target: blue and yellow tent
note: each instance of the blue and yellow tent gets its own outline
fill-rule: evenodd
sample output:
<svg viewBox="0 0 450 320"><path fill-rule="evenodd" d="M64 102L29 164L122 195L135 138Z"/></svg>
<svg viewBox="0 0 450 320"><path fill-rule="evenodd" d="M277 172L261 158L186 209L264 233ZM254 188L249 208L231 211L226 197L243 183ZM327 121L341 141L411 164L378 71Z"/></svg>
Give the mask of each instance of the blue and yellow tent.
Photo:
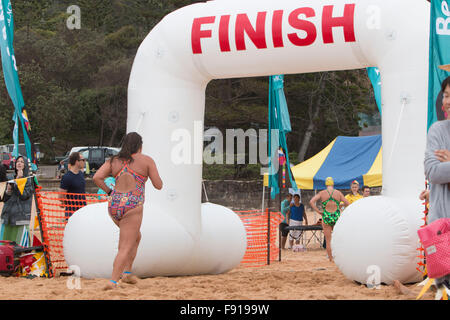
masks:
<svg viewBox="0 0 450 320"><path fill-rule="evenodd" d="M292 172L298 188L309 190L320 190L325 189L325 179L330 176L333 177L336 189L349 189L352 181L357 180L361 186L366 185L370 187L382 186L382 142L381 135L374 136L352 137L339 136L320 152L311 158L293 167Z"/></svg>

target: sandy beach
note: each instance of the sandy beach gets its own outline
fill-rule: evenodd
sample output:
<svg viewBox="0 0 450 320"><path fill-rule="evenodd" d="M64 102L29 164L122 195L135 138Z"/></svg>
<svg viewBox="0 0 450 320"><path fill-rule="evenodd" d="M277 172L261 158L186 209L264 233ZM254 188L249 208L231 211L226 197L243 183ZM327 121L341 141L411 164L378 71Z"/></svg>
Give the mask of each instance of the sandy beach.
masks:
<svg viewBox="0 0 450 320"><path fill-rule="evenodd" d="M328 261L325 250L319 247L319 242L314 239L308 246L307 252L294 252L290 250L282 250L282 261L272 261L270 265L251 267L247 264L242 264L226 273L217 275L184 276L174 277L157 277L142 279L135 285L123 283L119 289L108 291L103 290L107 279L87 279L64 276L49 278L36 278L32 279L13 277L0 277L0 300L145 300L374 300L414 300L422 289L414 283L406 286L414 292L414 296L407 296L398 292L393 286L381 285L379 289L370 289L346 278L334 263ZM307 209L309 224L315 223L319 217ZM423 300L433 300L435 292L432 288L424 295Z"/></svg>
<svg viewBox="0 0 450 320"><path fill-rule="evenodd" d="M122 284L120 288L110 291L102 290L108 280L102 279L78 279L80 289L68 289L76 284L76 279L69 277L43 278L25 279L27 278L0 277L0 299L4 300L41 299L50 300L54 299L61 300L160 300L337 300L414 300L421 288L415 284L406 286L415 292L415 297L409 297L399 293L393 286L382 285L379 289L370 289L345 278L336 266L327 260L325 250L321 249L312 249L305 252L293 252L289 250L283 250L282 261L274 261L269 265L261 267L248 267L240 266L224 274L216 275L187 276L179 277L158 277L142 279L135 285L127 284ZM422 299L430 300L434 299L434 291L430 290Z"/></svg>

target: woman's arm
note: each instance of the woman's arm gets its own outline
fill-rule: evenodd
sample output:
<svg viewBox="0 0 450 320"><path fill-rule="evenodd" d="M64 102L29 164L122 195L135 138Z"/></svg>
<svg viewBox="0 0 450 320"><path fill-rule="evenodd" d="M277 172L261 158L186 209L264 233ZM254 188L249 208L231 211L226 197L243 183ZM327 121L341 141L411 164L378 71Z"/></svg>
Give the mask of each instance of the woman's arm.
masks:
<svg viewBox="0 0 450 320"><path fill-rule="evenodd" d="M320 198L320 191L318 194L313 197L310 201L310 205L314 211L315 211L321 215L322 215L322 212L320 212L316 205L316 203Z"/></svg>
<svg viewBox="0 0 450 320"><path fill-rule="evenodd" d="M444 162L440 160L450 160L448 159L443 159L446 154L442 147L442 130L439 122L436 122L431 126L427 135L427 142L424 162L425 174L430 183L437 184L443 184L450 183L450 162Z"/></svg>
<svg viewBox="0 0 450 320"><path fill-rule="evenodd" d="M109 195L109 194L112 189L111 189L105 184L104 180L112 174L110 160L108 160L98 169L93 178L93 180L95 184Z"/></svg>
<svg viewBox="0 0 450 320"><path fill-rule="evenodd" d="M150 157L148 157L148 175L153 185L157 190L161 190L163 186L163 184L162 180L159 175L159 174L155 161Z"/></svg>
<svg viewBox="0 0 450 320"><path fill-rule="evenodd" d="M3 196L2 201L5 202L11 197L12 191L12 187L10 183L7 183L7 185Z"/></svg>

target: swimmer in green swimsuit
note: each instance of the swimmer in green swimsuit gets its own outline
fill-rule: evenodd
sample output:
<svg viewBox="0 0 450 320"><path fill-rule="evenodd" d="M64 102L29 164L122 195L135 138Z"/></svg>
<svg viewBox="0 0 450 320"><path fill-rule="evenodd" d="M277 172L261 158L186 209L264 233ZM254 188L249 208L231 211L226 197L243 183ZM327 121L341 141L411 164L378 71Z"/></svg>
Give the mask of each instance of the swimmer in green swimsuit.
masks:
<svg viewBox="0 0 450 320"><path fill-rule="evenodd" d="M348 201L340 191L334 189L334 180L329 176L326 180L326 189L321 191L315 196L310 200L310 205L316 212L322 216L322 225L327 245L326 247L329 260L333 262L331 247L331 237L333 228L340 216L340 209L339 205L342 200L345 206L349 205ZM321 202L323 211L321 211L316 207L316 202L320 200Z"/></svg>
<svg viewBox="0 0 450 320"><path fill-rule="evenodd" d="M332 227L334 226L340 216L340 212L339 201L338 201L332 197L333 192L332 190L331 194L326 190L329 196L329 198L323 202L322 201L323 217L323 222L328 225ZM336 205L337 209L335 211L331 212L327 211L326 208L327 205L330 200L336 203Z"/></svg>

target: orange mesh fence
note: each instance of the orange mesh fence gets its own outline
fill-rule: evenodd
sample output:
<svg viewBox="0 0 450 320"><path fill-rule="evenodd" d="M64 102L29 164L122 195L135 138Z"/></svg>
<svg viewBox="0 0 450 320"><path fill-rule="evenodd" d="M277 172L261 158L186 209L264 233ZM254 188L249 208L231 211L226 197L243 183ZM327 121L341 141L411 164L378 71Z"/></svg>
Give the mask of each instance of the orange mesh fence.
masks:
<svg viewBox="0 0 450 320"><path fill-rule="evenodd" d="M96 203L107 201L106 195L96 194L70 194L59 192L50 192L41 190L37 190L36 194L40 213L43 239L43 243L47 248L50 261L50 275L54 275L66 271L68 267L64 258L63 247L64 230L69 217L77 210L86 205Z"/></svg>
<svg viewBox="0 0 450 320"><path fill-rule="evenodd" d="M418 256L415 256L420 259L417 263L418 266L416 268L424 277L427 275L426 264L425 250L422 243L420 242L419 241L420 244L418 248L415 250L419 251ZM424 220L424 224L419 228L423 228L427 226L428 206L428 201L424 201L424 206L425 204L424 217L421 219Z"/></svg>
<svg viewBox="0 0 450 320"><path fill-rule="evenodd" d="M64 258L63 247L64 230L69 217L77 210L86 205L107 201L107 196L104 194L70 194L66 193L45 191L38 189L36 193L38 202L42 227L43 243L46 247L50 262L50 276L55 275L66 271L68 267ZM279 256L278 237L278 226L284 217L278 212L270 212L270 246L268 246L268 211L262 212L259 210L252 210L248 211L235 211L241 219L246 230L247 242L247 248L241 263L244 267L256 267L266 265L268 260L268 247L270 248L270 261L277 260Z"/></svg>
<svg viewBox="0 0 450 320"><path fill-rule="evenodd" d="M242 221L246 230L247 240L247 249L241 263L244 267L255 267L267 265L268 259L268 209L264 212L256 210L252 210L250 211L234 211L238 214ZM279 224L284 219L280 212L270 212L270 261L277 260L279 256L278 233L278 228Z"/></svg>

